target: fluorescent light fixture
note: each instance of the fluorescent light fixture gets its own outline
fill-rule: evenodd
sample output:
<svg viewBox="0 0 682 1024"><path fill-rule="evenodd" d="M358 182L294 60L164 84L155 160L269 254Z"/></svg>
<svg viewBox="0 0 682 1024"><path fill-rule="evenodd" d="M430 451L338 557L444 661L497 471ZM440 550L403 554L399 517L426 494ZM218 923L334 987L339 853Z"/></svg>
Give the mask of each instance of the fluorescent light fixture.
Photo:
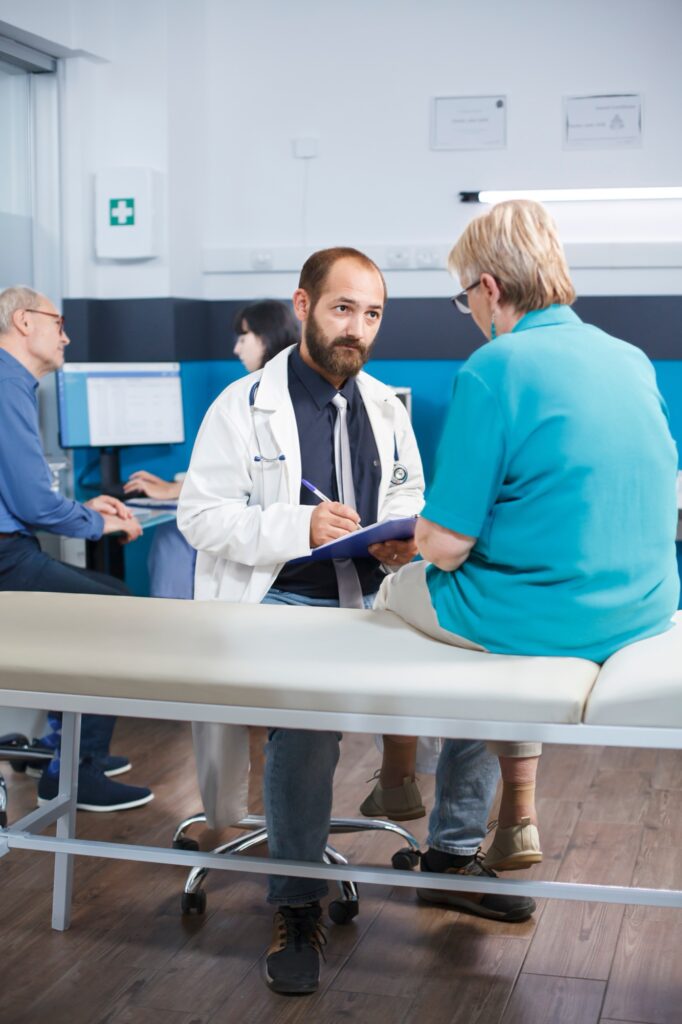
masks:
<svg viewBox="0 0 682 1024"><path fill-rule="evenodd" d="M652 200L653 199L682 199L682 187L617 187L613 188L540 189L514 190L483 190L476 192L460 192L459 197L461 202L476 202L492 204L511 199L530 199L546 203L576 201Z"/></svg>

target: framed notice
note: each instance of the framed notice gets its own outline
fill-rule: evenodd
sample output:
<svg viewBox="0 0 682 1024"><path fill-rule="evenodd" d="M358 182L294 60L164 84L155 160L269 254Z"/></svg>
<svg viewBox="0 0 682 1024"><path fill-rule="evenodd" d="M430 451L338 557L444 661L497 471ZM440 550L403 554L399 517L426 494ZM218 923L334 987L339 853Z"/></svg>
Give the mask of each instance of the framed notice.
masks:
<svg viewBox="0 0 682 1024"><path fill-rule="evenodd" d="M638 94L621 94L564 98L564 147L569 148L589 148L596 149L616 147L640 147L642 143L642 97Z"/></svg>
<svg viewBox="0 0 682 1024"><path fill-rule="evenodd" d="M506 123L507 101L506 96L495 96L463 97L437 97L432 100L431 141L431 148L435 150L481 150L502 149L506 147Z"/></svg>

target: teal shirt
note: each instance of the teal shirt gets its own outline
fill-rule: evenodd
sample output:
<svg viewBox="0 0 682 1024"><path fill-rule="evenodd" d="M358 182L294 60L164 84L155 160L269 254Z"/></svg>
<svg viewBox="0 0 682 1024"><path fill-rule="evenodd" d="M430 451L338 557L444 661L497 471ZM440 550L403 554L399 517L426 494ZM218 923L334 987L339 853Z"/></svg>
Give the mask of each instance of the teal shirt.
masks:
<svg viewBox="0 0 682 1024"><path fill-rule="evenodd" d="M477 540L466 562L455 573L429 567L426 580L440 626L497 653L583 657L601 662L622 645L665 631L678 604L679 588L675 549L677 453L651 363L639 349L582 322L568 306L555 306L526 314L511 331L477 350L460 369L437 458L435 477L423 515L426 519Z"/></svg>

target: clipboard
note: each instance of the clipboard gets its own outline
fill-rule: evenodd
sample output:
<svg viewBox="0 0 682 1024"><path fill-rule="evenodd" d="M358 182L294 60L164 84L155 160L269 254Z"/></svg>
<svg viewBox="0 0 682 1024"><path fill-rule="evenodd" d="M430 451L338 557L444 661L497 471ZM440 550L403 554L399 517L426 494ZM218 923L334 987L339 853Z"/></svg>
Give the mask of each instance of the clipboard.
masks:
<svg viewBox="0 0 682 1024"><path fill-rule="evenodd" d="M407 540L414 536L417 520L416 516L385 519L313 549L309 556L292 560L291 564L302 564L308 562L339 558L363 558L372 557L368 551L368 547L374 544L390 540Z"/></svg>

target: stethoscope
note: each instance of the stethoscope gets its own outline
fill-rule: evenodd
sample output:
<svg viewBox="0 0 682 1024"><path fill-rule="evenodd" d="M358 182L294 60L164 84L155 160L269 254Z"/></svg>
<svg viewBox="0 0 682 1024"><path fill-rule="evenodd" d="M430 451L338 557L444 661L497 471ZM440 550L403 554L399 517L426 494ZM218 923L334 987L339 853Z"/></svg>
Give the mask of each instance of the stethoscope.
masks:
<svg viewBox="0 0 682 1024"><path fill-rule="evenodd" d="M391 484L395 486L403 485L408 479L409 474L406 466L399 461L399 454L396 435L394 433L394 462L391 480ZM255 463L266 464L274 464L287 461L284 453L280 451L278 455L271 457L265 456L262 451L260 440L254 424L254 433L259 453L254 455L253 460ZM256 395L260 382L256 381L253 385L249 393L249 406L253 411Z"/></svg>
<svg viewBox="0 0 682 1024"><path fill-rule="evenodd" d="M263 454L258 431L254 425L254 433L258 450L258 454L254 455L253 461L257 463L275 463L287 461L284 453L280 452L276 457L268 457ZM249 394L249 406L252 412L254 408L256 395L260 381L256 381L251 388Z"/></svg>

